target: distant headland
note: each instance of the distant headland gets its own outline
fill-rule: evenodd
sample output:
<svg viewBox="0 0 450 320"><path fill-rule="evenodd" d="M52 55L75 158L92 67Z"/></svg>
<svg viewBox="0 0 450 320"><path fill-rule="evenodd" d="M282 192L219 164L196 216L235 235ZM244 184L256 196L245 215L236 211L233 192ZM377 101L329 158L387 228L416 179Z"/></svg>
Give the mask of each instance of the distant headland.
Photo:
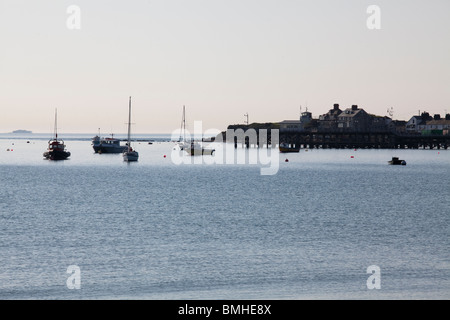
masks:
<svg viewBox="0 0 450 320"><path fill-rule="evenodd" d="M15 130L10 133L14 134L32 134L32 131L24 130Z"/></svg>

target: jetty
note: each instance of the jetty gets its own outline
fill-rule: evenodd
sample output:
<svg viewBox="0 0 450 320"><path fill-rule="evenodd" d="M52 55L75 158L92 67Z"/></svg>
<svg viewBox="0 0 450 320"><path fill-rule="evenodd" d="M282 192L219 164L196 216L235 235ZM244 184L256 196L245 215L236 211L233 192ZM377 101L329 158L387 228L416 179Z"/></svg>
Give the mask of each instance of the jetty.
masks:
<svg viewBox="0 0 450 320"><path fill-rule="evenodd" d="M285 120L280 122L266 123L257 123L228 126L227 130L240 130L245 133L234 137L234 142L236 149L240 143L246 147L259 147L259 143L252 144L251 141L259 141L259 133L262 129L267 136L267 145L271 145L271 130L278 130L278 144L284 143L296 148L315 149L439 149L448 149L450 145L450 113L442 117L436 113L433 117L427 111L412 117L409 121L401 120L393 120L389 117L370 114L355 104L343 110L339 109L339 104L334 104L333 108L327 113L315 119L310 111L302 112L299 120ZM226 141L226 132L222 132L222 141Z"/></svg>
<svg viewBox="0 0 450 320"><path fill-rule="evenodd" d="M337 149L355 148L362 149L447 149L450 145L450 135L430 135L426 136L409 134L402 134L390 131L382 132L373 132L369 131L365 132L342 132L328 131L326 132L309 132L287 133L280 133L280 140L290 144L298 145L302 148L307 148L311 149L316 148L328 149L332 148Z"/></svg>

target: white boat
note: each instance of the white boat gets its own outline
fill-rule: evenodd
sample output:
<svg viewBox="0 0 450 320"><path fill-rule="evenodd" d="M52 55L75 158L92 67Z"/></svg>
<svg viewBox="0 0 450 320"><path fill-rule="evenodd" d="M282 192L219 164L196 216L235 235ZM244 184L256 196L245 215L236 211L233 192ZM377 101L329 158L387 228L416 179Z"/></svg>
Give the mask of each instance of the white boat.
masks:
<svg viewBox="0 0 450 320"><path fill-rule="evenodd" d="M128 136L127 151L126 149L123 153L123 157L124 161L130 162L134 161L138 161L139 155L140 154L136 151L132 149L131 144L130 134L131 128L131 96L129 99L129 112L128 131Z"/></svg>
<svg viewBox="0 0 450 320"><path fill-rule="evenodd" d="M183 106L183 110L181 126L180 136L179 140L177 144L179 149L181 150L185 150L185 148L189 148L189 143L186 142L186 128L185 110L185 106Z"/></svg>
<svg viewBox="0 0 450 320"><path fill-rule="evenodd" d="M190 155L192 156L197 155L212 155L215 151L215 149L208 148L204 148L202 144L198 142L191 139L190 141L186 140L186 123L185 110L185 106L183 106L183 113L182 117L180 137L178 142L177 145L180 150L184 150L185 151Z"/></svg>
<svg viewBox="0 0 450 320"><path fill-rule="evenodd" d="M192 156L199 155L213 155L213 154L215 151L215 149L209 148L204 148L202 144L196 141L192 141L190 145L190 146L185 147L184 149L188 154Z"/></svg>

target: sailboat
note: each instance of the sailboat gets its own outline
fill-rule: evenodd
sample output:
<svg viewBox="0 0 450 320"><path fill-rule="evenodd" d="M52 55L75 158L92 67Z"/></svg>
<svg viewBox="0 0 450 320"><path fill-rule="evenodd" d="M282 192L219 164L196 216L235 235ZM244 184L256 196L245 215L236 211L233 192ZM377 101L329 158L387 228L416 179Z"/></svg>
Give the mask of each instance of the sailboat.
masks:
<svg viewBox="0 0 450 320"><path fill-rule="evenodd" d="M200 143L196 141L191 141L190 145L188 144L187 143L184 149L188 154L192 156L199 155L213 155L215 151L215 149L203 147L202 142Z"/></svg>
<svg viewBox="0 0 450 320"><path fill-rule="evenodd" d="M130 136L131 124L131 96L129 99L129 112L128 131L128 141L127 145L128 149L123 152L123 157L124 161L128 161L129 162L134 161L138 161L139 155L140 154L136 151L132 149L131 144Z"/></svg>
<svg viewBox="0 0 450 320"><path fill-rule="evenodd" d="M189 141L186 140L186 123L185 110L185 106L183 106L183 114L182 118L181 127L180 137L178 142L178 146L180 150L184 150L185 151L190 155L192 156L197 155L212 155L215 151L215 149L208 148L204 148L202 144L192 139Z"/></svg>
<svg viewBox="0 0 450 320"><path fill-rule="evenodd" d="M185 110L185 106L183 106L183 112L182 117L181 128L180 137L178 143L178 148L179 146L180 150L184 150L184 149L189 147L189 145L190 144L186 143L186 127Z"/></svg>
<svg viewBox="0 0 450 320"><path fill-rule="evenodd" d="M62 139L58 139L57 128L57 111L55 108L55 118L54 133L54 137L48 141L48 147L47 151L43 153L44 158L48 160L66 160L71 154L70 152L66 151L64 142Z"/></svg>

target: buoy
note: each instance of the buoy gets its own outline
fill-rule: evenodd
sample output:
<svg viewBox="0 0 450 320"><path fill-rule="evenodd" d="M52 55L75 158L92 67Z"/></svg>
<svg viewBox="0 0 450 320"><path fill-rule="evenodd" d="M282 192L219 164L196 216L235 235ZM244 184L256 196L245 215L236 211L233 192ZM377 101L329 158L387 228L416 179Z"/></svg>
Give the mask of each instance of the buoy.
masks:
<svg viewBox="0 0 450 320"><path fill-rule="evenodd" d="M285 162L289 162L289 160L287 159L285 159Z"/></svg>
<svg viewBox="0 0 450 320"><path fill-rule="evenodd" d="M166 155L164 155L164 158L166 158Z"/></svg>
<svg viewBox="0 0 450 320"><path fill-rule="evenodd" d="M351 156L351 158L354 158L354 156Z"/></svg>

